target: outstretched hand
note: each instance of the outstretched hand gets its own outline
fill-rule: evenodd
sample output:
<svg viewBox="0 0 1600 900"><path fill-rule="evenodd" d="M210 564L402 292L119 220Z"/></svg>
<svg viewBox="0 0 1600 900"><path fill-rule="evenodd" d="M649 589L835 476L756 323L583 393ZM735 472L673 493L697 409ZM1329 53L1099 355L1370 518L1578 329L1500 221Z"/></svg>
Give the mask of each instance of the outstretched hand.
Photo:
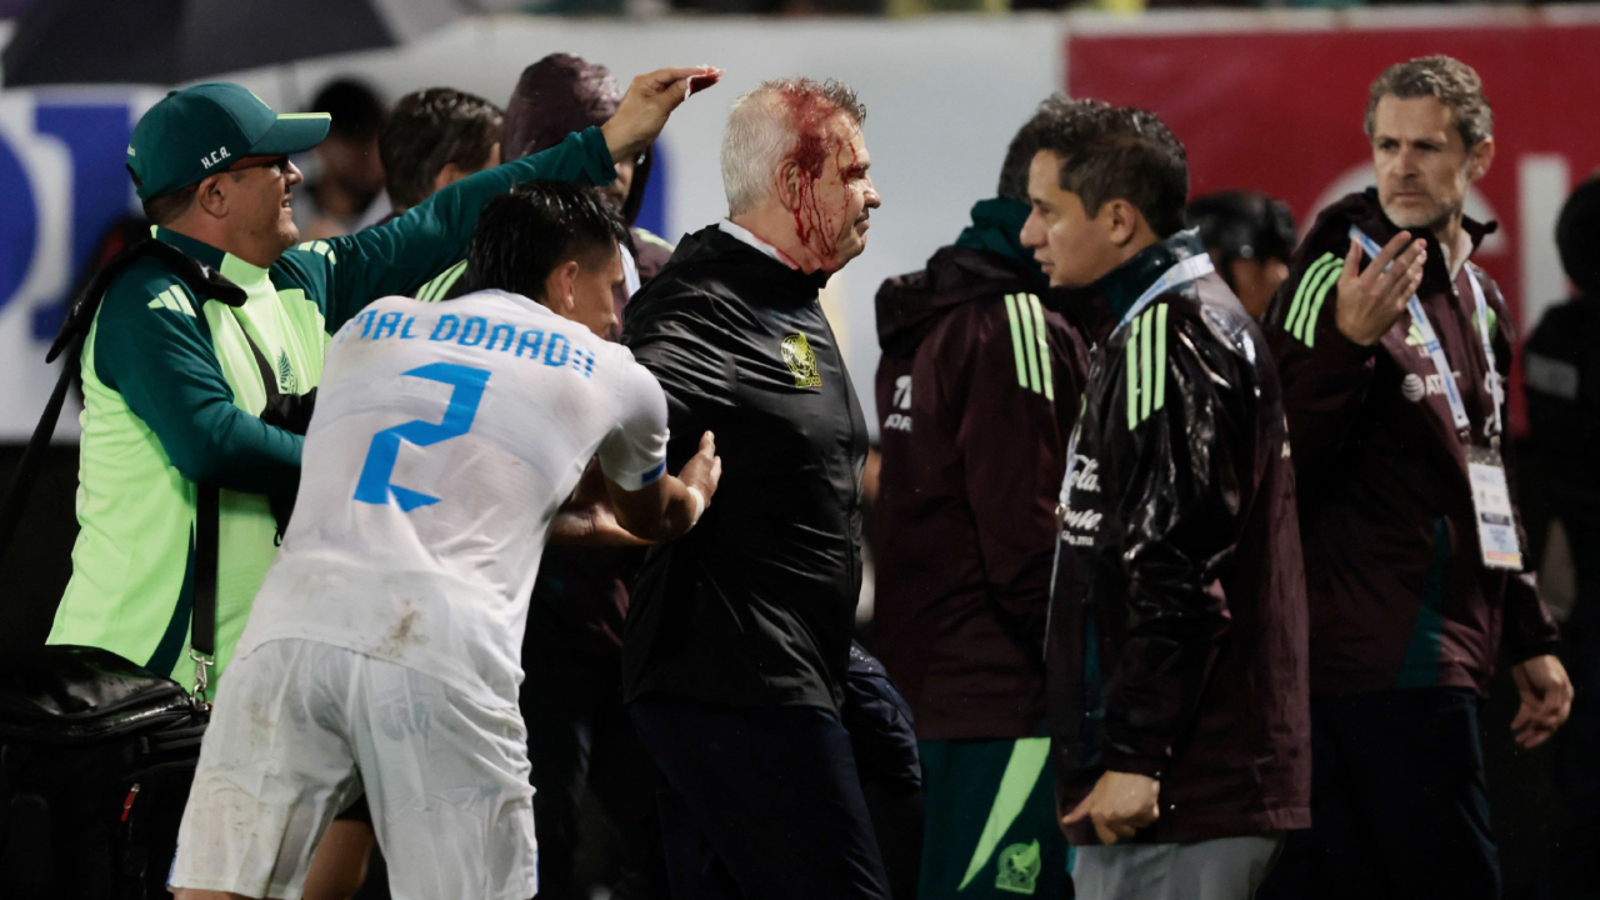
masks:
<svg viewBox="0 0 1600 900"><path fill-rule="evenodd" d="M649 147L663 129L671 113L692 94L714 85L721 78L722 70L711 66L693 66L662 69L635 77L613 116L601 128L614 162L633 159Z"/></svg>
<svg viewBox="0 0 1600 900"><path fill-rule="evenodd" d="M707 508L719 484L722 471L722 460L716 453L714 434L709 431L703 433L697 452L682 468L677 476L686 486L699 491Z"/></svg>
<svg viewBox="0 0 1600 900"><path fill-rule="evenodd" d="M1410 232L1402 231L1389 241L1365 269L1361 269L1362 247L1352 239L1337 286L1336 325L1344 336L1357 345L1371 346L1385 334L1399 317L1421 282L1426 251L1424 239L1411 240Z"/></svg>

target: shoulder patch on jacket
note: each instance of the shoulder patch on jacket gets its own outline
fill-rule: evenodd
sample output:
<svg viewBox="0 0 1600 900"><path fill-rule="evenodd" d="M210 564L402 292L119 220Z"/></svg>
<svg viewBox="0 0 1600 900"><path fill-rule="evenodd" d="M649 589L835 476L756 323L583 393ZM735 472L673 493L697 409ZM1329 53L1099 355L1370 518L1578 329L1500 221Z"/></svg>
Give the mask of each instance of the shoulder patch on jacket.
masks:
<svg viewBox="0 0 1600 900"><path fill-rule="evenodd" d="M337 259L332 247L327 240L315 240L297 245L295 249L308 252L313 252L326 258L330 264L337 264Z"/></svg>
<svg viewBox="0 0 1600 900"><path fill-rule="evenodd" d="M1054 401L1053 379L1045 321L1039 298L1031 293L1006 294L1004 298L1011 335L1019 388L1041 394L1049 400Z"/></svg>
<svg viewBox="0 0 1600 900"><path fill-rule="evenodd" d="M158 294L148 302L147 307L151 309L165 309L178 313L184 314L192 318L196 317L196 313L187 293L183 288L174 284Z"/></svg>
<svg viewBox="0 0 1600 900"><path fill-rule="evenodd" d="M1154 305L1131 321L1125 346L1127 414L1128 427L1131 431L1157 411L1162 410L1164 403L1168 304L1163 302Z"/></svg>
<svg viewBox="0 0 1600 900"><path fill-rule="evenodd" d="M1324 303L1342 275L1344 260L1331 252L1326 252L1307 268L1296 288L1291 305L1283 323L1284 330L1310 348L1314 347L1316 323Z"/></svg>

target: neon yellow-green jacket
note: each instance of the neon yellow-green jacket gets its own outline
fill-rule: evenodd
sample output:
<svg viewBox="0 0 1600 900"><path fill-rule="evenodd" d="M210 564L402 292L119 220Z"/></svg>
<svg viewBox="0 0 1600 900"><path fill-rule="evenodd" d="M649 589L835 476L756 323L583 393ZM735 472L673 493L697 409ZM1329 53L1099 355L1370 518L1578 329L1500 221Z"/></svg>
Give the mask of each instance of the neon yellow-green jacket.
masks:
<svg viewBox="0 0 1600 900"><path fill-rule="evenodd" d="M188 652L194 570L194 534L197 482L221 487L215 684L228 662L276 547L268 494L295 490L303 438L260 421L267 390L245 333L262 349L284 394L303 394L319 383L327 336L368 303L385 295L408 295L464 257L481 206L518 183L540 179L609 183L616 175L601 132L592 127L541 153L463 179L389 223L345 237L312 242L287 251L270 269L262 269L191 238L160 228L154 236L219 271L249 295L240 308L198 297L157 259L140 260L115 279L104 295L81 358L84 394L77 515L81 529L73 551L73 575L58 610L48 643L99 646L192 686L194 665Z"/></svg>

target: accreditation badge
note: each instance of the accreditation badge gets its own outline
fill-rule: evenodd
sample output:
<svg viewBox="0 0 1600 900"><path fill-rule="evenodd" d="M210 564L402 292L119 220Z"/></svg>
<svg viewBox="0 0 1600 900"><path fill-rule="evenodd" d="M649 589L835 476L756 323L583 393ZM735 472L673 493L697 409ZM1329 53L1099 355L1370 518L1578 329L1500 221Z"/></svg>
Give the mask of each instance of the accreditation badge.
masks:
<svg viewBox="0 0 1600 900"><path fill-rule="evenodd" d="M1520 571L1523 567L1523 558L1503 462L1496 450L1479 447L1468 447L1467 457L1477 529L1483 564L1488 568Z"/></svg>

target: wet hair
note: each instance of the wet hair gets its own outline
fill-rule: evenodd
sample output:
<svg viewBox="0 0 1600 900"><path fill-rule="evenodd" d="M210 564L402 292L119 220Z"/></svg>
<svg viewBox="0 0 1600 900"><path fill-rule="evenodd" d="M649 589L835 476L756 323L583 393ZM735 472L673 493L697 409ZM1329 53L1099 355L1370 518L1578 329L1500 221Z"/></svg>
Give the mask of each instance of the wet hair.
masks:
<svg viewBox="0 0 1600 900"><path fill-rule="evenodd" d="M386 116L383 102L373 88L358 80L343 77L324 86L315 97L310 111L328 113L331 117L330 138L362 143L377 138Z"/></svg>
<svg viewBox="0 0 1600 900"><path fill-rule="evenodd" d="M1041 102L1033 116L1019 130L1012 139L1002 166L997 192L1000 197L1025 203L1029 203L1028 188L1029 170L1034 157L1047 141L1059 146L1069 146L1081 140L1078 135L1094 114L1111 109L1110 104L1095 100L1075 100L1057 92Z"/></svg>
<svg viewBox="0 0 1600 900"><path fill-rule="evenodd" d="M1136 207L1158 237L1165 239L1180 230L1189 181L1185 148L1153 112L1131 108L1105 107L1089 109L1071 128L1043 133L1038 150L1049 150L1061 158L1059 187L1080 197L1086 216L1095 217L1106 203L1120 198Z"/></svg>
<svg viewBox="0 0 1600 900"><path fill-rule="evenodd" d="M1600 173L1595 173L1575 189L1562 207L1556 230L1556 239L1564 271L1583 294L1600 296L1600 258L1594 251L1600 243Z"/></svg>
<svg viewBox="0 0 1600 900"><path fill-rule="evenodd" d="M461 279L461 293L492 289L517 293L536 300L543 299L545 281L553 270L570 260L588 272L608 262L627 238L626 229L615 210L594 189L564 182L533 181L489 201L482 210L467 252L467 267Z"/></svg>
<svg viewBox="0 0 1600 900"><path fill-rule="evenodd" d="M492 103L475 95L449 88L437 87L408 94L401 98L380 133L379 152L385 173L387 192L394 206L401 210L418 205L432 193L435 177L451 163L465 171L475 171L485 166L500 135L502 111Z"/></svg>
<svg viewBox="0 0 1600 900"><path fill-rule="evenodd" d="M1493 120L1491 107L1483 92L1481 79L1470 66L1449 56L1436 55L1414 59L1390 66L1372 83L1364 123L1365 132L1370 139L1374 136L1376 111L1379 101L1387 95L1402 99L1433 97L1450 110L1454 124L1461 136L1465 148L1470 150L1493 133Z"/></svg>
<svg viewBox="0 0 1600 900"><path fill-rule="evenodd" d="M1232 287L1230 264L1237 259L1256 260L1274 259L1289 262L1297 239L1292 214L1284 204L1263 193L1251 191L1223 191L1196 198L1185 210L1185 226L1198 229L1203 242L1216 264L1217 270Z"/></svg>
<svg viewBox="0 0 1600 900"><path fill-rule="evenodd" d="M823 129L835 113L843 113L858 127L865 123L866 109L851 86L831 78L820 82L807 78L767 80L734 102L728 118L720 153L721 169L730 217L755 208L773 189L775 172L810 129Z"/></svg>

